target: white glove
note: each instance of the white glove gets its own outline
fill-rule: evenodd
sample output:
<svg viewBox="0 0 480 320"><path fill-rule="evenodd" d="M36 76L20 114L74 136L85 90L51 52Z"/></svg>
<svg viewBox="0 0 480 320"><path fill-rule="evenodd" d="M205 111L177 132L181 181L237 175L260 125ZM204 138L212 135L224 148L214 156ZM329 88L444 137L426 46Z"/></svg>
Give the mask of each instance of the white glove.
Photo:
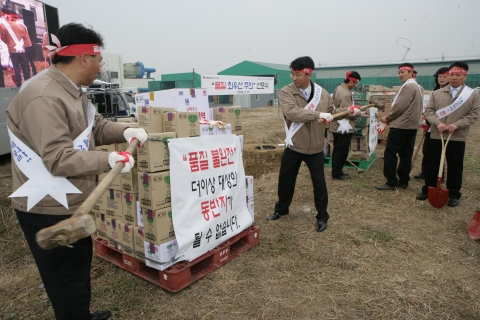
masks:
<svg viewBox="0 0 480 320"><path fill-rule="evenodd" d="M362 117L368 117L369 116L368 111L362 111L361 114Z"/></svg>
<svg viewBox="0 0 480 320"><path fill-rule="evenodd" d="M130 153L123 151L119 152L111 152L108 157L108 163L111 168L113 168L117 162L124 162L124 167L121 171L121 173L127 173L133 168L134 164L135 163L133 158Z"/></svg>
<svg viewBox="0 0 480 320"><path fill-rule="evenodd" d="M333 121L334 118L333 117L330 113L320 113L319 115L319 119L322 119L324 123L325 122L329 123L329 122Z"/></svg>
<svg viewBox="0 0 480 320"><path fill-rule="evenodd" d="M351 114L355 117L359 117L361 114L361 110L359 108L355 108L353 114Z"/></svg>
<svg viewBox="0 0 480 320"><path fill-rule="evenodd" d="M378 133L382 133L385 132L387 123L381 122L381 120L378 124L378 125L377 129Z"/></svg>
<svg viewBox="0 0 480 320"><path fill-rule="evenodd" d="M123 133L124 137L127 142L131 143L131 140L134 138L138 139L139 143L139 145L143 145L147 140L148 136L147 132L143 129L142 129L129 128L125 129Z"/></svg>

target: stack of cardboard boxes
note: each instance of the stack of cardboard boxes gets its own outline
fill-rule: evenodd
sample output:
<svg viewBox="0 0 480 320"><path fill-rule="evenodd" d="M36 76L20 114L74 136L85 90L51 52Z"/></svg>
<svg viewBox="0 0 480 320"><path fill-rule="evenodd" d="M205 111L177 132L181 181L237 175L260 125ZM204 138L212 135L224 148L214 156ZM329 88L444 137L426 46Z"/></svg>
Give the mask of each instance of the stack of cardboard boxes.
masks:
<svg viewBox="0 0 480 320"><path fill-rule="evenodd" d="M183 111L177 111L173 108L144 105L137 108L138 112L138 123L125 123L130 127L144 128L148 134L148 139L143 146L137 148L135 159L135 167L128 173L118 175L94 206L91 213L95 216L97 231L97 236L108 241L108 245L142 261L148 266L161 270L173 265L178 246L176 242L172 219L170 183L170 160L167 140L175 138L201 136L199 112ZM247 204L253 218L253 177L248 177L247 184ZM110 152L126 150L129 145L125 143L96 147L100 151ZM240 111L232 111L236 118L228 118L234 125L229 127L241 129ZM227 107L218 112L230 114ZM99 180L103 179L107 174L101 174ZM228 134L222 132L216 134Z"/></svg>

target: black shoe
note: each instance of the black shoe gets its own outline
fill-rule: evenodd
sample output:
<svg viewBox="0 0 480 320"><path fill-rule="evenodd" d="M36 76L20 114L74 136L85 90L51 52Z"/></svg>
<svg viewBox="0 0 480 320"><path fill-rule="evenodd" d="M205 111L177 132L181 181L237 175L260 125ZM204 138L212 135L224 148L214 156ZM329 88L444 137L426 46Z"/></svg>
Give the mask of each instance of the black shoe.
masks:
<svg viewBox="0 0 480 320"><path fill-rule="evenodd" d="M280 214L276 212L275 213L268 217L267 220L276 220L280 218L282 216L286 214Z"/></svg>
<svg viewBox="0 0 480 320"><path fill-rule="evenodd" d="M418 195L417 193L416 200L418 200L423 201L427 199L428 199L428 195L423 193L419 193Z"/></svg>
<svg viewBox="0 0 480 320"><path fill-rule="evenodd" d="M449 198L447 205L451 207L456 207L459 203L459 199L457 199Z"/></svg>
<svg viewBox="0 0 480 320"><path fill-rule="evenodd" d="M379 190L397 190L397 187L396 186L392 186L386 184L382 185L376 186L376 189Z"/></svg>
<svg viewBox="0 0 480 320"><path fill-rule="evenodd" d="M318 232L323 232L327 227L327 223L323 221L319 220L318 219L316 226L317 233Z"/></svg>
<svg viewBox="0 0 480 320"><path fill-rule="evenodd" d="M105 320L111 317L111 312L107 310L103 310L105 311L98 311L94 313L91 314L91 319L94 320Z"/></svg>
<svg viewBox="0 0 480 320"><path fill-rule="evenodd" d="M422 173L419 174L414 176L414 179L425 179L425 175Z"/></svg>
<svg viewBox="0 0 480 320"><path fill-rule="evenodd" d="M344 174L338 177L336 177L332 176L332 179L337 180L350 180L350 176L348 174Z"/></svg>

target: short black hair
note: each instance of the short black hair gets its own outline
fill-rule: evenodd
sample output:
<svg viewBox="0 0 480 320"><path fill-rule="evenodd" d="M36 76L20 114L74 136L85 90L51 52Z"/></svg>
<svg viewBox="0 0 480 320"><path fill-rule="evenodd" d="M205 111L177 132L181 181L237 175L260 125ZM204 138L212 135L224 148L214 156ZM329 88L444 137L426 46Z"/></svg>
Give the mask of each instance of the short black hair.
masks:
<svg viewBox="0 0 480 320"><path fill-rule="evenodd" d="M455 67L461 68L467 71L469 70L468 64L464 62L460 61L456 62L455 62L450 65L449 69L451 69Z"/></svg>
<svg viewBox="0 0 480 320"><path fill-rule="evenodd" d="M291 62L290 67L293 70L301 70L305 68L310 68L313 70L315 66L314 62L312 58L308 56L304 56L296 59Z"/></svg>
<svg viewBox="0 0 480 320"><path fill-rule="evenodd" d="M73 44L96 44L102 48L104 47L104 43L103 38L100 34L94 31L91 27L89 28L84 27L82 24L76 23L70 23L60 27L55 35L60 40L61 46L65 46ZM68 64L74 60L74 56L65 56L55 55L52 60L53 64L61 63L62 64Z"/></svg>
<svg viewBox="0 0 480 320"><path fill-rule="evenodd" d="M361 77L358 72L354 71L349 71L352 73L349 76L349 77L354 78L360 80L361 80ZM349 79L345 78L344 83L349 83L350 81Z"/></svg>
<svg viewBox="0 0 480 320"><path fill-rule="evenodd" d="M443 74L449 70L449 68L447 67L440 67L442 68L438 69L434 75L435 78L438 78L438 75Z"/></svg>
<svg viewBox="0 0 480 320"><path fill-rule="evenodd" d="M405 67L409 67L413 69L414 67L412 64L408 63L403 63L401 64L400 64L398 68Z"/></svg>

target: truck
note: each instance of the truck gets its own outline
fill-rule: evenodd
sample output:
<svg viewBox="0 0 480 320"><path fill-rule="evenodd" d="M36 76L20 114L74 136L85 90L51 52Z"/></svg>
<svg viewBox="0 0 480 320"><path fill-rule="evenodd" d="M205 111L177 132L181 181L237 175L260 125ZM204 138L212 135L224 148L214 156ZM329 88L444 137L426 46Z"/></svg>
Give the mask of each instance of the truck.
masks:
<svg viewBox="0 0 480 320"><path fill-rule="evenodd" d="M119 117L127 117L131 116L130 112L131 110L131 103L128 98L123 89L117 84L104 82L96 79L93 84L87 88L83 89L91 103L96 107L98 113L102 114L107 119L113 120Z"/></svg>

